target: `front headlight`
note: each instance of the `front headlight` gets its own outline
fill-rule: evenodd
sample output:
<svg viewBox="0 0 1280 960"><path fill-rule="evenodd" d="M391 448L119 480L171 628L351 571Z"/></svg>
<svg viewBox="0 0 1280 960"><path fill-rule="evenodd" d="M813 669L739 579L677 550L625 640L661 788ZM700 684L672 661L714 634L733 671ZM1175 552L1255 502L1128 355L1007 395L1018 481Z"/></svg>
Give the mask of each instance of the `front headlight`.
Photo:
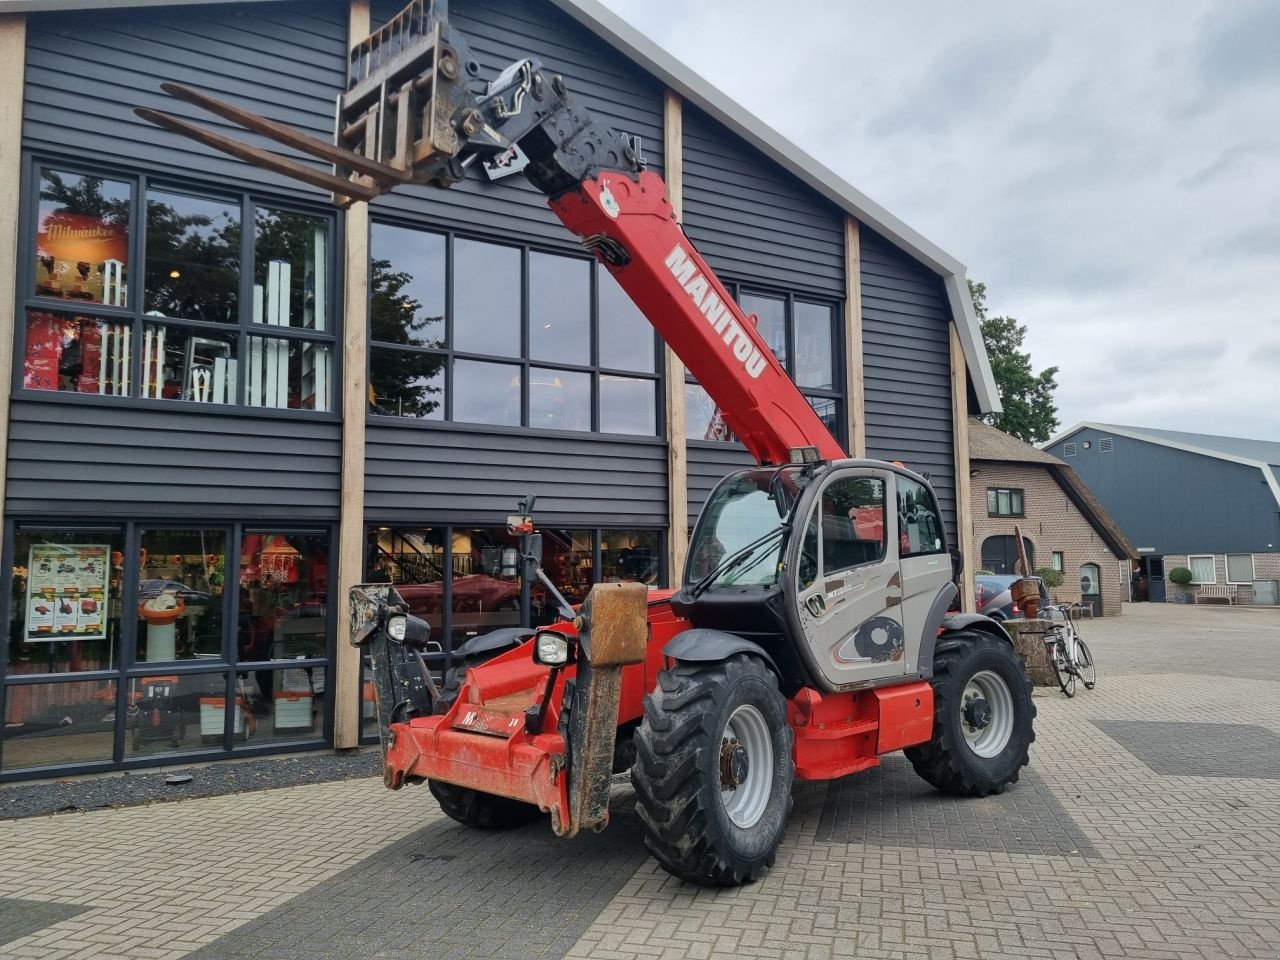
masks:
<svg viewBox="0 0 1280 960"><path fill-rule="evenodd" d="M407 633L407 617L404 615L393 615L387 619L387 631L391 638L397 641L404 641Z"/></svg>
<svg viewBox="0 0 1280 960"><path fill-rule="evenodd" d="M537 635L534 647L534 662L549 666L563 666L569 661L570 643L568 638L560 634L552 632L544 632Z"/></svg>

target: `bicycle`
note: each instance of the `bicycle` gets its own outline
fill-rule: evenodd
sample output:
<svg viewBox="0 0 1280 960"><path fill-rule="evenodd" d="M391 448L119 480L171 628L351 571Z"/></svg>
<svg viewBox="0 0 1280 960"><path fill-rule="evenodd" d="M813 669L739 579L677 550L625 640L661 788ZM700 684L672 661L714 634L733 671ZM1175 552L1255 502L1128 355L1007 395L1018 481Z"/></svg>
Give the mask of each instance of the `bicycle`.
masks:
<svg viewBox="0 0 1280 960"><path fill-rule="evenodd" d="M1069 607L1046 605L1043 609L1053 620L1053 614L1060 616L1062 621L1055 620L1045 641L1050 662L1062 692L1068 697L1074 697L1078 678L1086 689L1093 690L1096 685L1096 667L1088 646L1080 636Z"/></svg>

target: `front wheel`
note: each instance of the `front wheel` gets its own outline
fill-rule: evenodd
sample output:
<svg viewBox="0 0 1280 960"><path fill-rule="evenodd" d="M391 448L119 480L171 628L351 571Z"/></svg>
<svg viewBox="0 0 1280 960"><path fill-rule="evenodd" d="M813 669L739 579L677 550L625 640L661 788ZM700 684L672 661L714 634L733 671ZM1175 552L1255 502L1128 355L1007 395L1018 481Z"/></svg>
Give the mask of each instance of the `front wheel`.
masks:
<svg viewBox="0 0 1280 960"><path fill-rule="evenodd" d="M774 864L792 805L793 737L776 677L759 658L740 654L727 661L713 664L680 664L659 674L657 689L645 699L645 715L635 736L636 761L631 774L647 848L664 869L683 880L704 886L733 886L755 880Z"/></svg>
<svg viewBox="0 0 1280 960"><path fill-rule="evenodd" d="M1080 678L1086 689L1093 690L1096 685L1096 667L1089 649L1084 641L1077 639L1077 667Z"/></svg>
<svg viewBox="0 0 1280 960"><path fill-rule="evenodd" d="M1003 792L1008 785L1018 781L1021 768L1029 763L1029 746L1035 740L1033 721L1037 711L1031 697L1032 686L1023 664L1009 643L977 631L960 631L940 638L934 661L934 726L931 741L903 751L919 775L936 788L955 795L980 796Z"/></svg>

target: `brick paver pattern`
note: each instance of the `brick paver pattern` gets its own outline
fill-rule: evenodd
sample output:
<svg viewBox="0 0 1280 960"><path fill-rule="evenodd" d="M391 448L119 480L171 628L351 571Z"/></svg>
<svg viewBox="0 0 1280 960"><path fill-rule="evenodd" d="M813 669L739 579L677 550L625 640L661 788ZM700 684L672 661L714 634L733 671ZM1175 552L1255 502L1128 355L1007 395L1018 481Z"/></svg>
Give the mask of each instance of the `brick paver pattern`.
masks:
<svg viewBox="0 0 1280 960"><path fill-rule="evenodd" d="M1280 958L1280 786L1262 755L1280 734L1280 611L1143 605L1081 627L1099 663L1099 687L1068 700L1055 690L1037 690L1037 738L1028 775L1004 797L968 803L928 795L897 756L859 783L803 784L776 868L758 884L735 890L701 890L677 882L644 856L626 789L619 789L613 824L604 835L559 842L541 825L508 834L474 834L442 818L424 788L391 792L369 780L0 823L0 897L28 901L31 929L0 944L2 958L208 958L256 957L262 960L441 957L706 958L719 957L818 958Z"/></svg>

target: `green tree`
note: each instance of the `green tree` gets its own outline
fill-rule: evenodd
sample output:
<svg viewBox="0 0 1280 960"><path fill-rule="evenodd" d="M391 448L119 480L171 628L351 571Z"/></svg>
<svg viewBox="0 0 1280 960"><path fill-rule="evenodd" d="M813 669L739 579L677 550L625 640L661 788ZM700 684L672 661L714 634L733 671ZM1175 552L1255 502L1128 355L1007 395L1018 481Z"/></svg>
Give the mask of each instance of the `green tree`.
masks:
<svg viewBox="0 0 1280 960"><path fill-rule="evenodd" d="M983 417L985 422L1028 443L1039 443L1049 440L1059 425L1053 394L1057 387L1058 366L1048 367L1038 373L1034 372L1030 355L1022 349L1027 328L1012 317L989 316L985 305L986 285L969 280L969 288L1003 408L1003 413Z"/></svg>

